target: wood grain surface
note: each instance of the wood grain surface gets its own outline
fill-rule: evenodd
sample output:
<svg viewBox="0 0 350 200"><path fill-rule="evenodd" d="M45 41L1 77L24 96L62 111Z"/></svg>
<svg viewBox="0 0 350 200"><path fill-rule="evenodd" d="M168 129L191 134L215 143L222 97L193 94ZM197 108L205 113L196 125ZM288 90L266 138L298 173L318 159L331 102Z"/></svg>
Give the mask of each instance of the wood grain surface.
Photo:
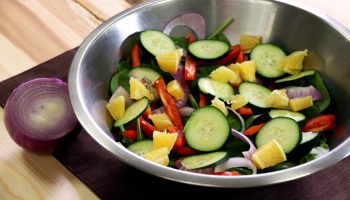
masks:
<svg viewBox="0 0 350 200"><path fill-rule="evenodd" d="M0 81L4 80L58 55L68 50L78 46L91 31L105 20L118 13L141 1L137 0L24 0L0 0ZM8 200L17 199L21 200L54 199L70 199L74 200L85 199L98 199L97 196L53 157L49 155L38 155L29 153L16 145L8 135L4 125L3 109L0 107L0 199ZM350 29L350 0L295 0L303 3L337 20Z"/></svg>

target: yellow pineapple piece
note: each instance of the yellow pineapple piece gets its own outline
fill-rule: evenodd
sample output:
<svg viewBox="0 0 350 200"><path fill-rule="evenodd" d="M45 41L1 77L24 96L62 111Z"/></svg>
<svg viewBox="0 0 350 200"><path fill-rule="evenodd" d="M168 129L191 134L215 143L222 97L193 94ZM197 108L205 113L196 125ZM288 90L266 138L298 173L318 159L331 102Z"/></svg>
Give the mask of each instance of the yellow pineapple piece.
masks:
<svg viewBox="0 0 350 200"><path fill-rule="evenodd" d="M248 105L248 99L244 96L239 94L235 94L237 95L233 95L231 98L231 102L230 100L231 106L231 108L235 110L236 110L246 105L247 103Z"/></svg>
<svg viewBox="0 0 350 200"><path fill-rule="evenodd" d="M273 90L267 98L266 97L265 103L270 106L274 108L278 108L283 109L288 108L289 103L289 99L285 89L279 89L281 90L276 89L274 90Z"/></svg>
<svg viewBox="0 0 350 200"><path fill-rule="evenodd" d="M226 116L228 115L228 111L226 107L224 102L222 101L217 97L216 97L211 101L212 105L213 106L217 108Z"/></svg>
<svg viewBox="0 0 350 200"><path fill-rule="evenodd" d="M153 114L149 116L153 123L156 130L161 131L165 130L169 127L173 126L173 125L169 117L164 113L161 113L157 114Z"/></svg>
<svg viewBox="0 0 350 200"><path fill-rule="evenodd" d="M154 131L153 134L153 149L159 149L165 147L168 149L168 154L171 151L174 145L177 138L177 133L171 133L156 131Z"/></svg>
<svg viewBox="0 0 350 200"><path fill-rule="evenodd" d="M154 149L144 154L142 157L148 160L152 161L161 165L166 166L169 164L168 149L167 147L162 147L164 148Z"/></svg>
<svg viewBox="0 0 350 200"><path fill-rule="evenodd" d="M159 66L162 71L167 72L173 74L177 71L178 67L179 64L183 55L183 49L175 49L177 50L167 52L167 53L157 56L156 57L157 62Z"/></svg>
<svg viewBox="0 0 350 200"><path fill-rule="evenodd" d="M106 103L106 107L109 112L113 118L114 120L118 120L124 115L125 109L125 98L124 96L120 96L113 99L107 104Z"/></svg>
<svg viewBox="0 0 350 200"><path fill-rule="evenodd" d="M185 96L184 90L183 89L181 85L181 84L177 83L179 82L175 80L171 81L167 84L167 89L168 93L170 93L177 101L183 99Z"/></svg>
<svg viewBox="0 0 350 200"><path fill-rule="evenodd" d="M256 152L252 155L251 159L255 166L259 169L263 169L269 167L274 166L287 160L286 156L282 148L278 142L276 142L278 141L274 139L259 148L258 148Z"/></svg>
<svg viewBox="0 0 350 200"><path fill-rule="evenodd" d="M224 66L222 66L218 68L211 72L211 74L209 75L212 79L220 82L229 83L233 84L237 82L237 79L239 79L239 74L236 73L228 68Z"/></svg>
<svg viewBox="0 0 350 200"><path fill-rule="evenodd" d="M308 51L306 50L302 51L296 51L285 57L282 64L283 70L285 72L291 74L296 74L301 72L303 68L303 62L304 58L308 55Z"/></svg>
<svg viewBox="0 0 350 200"><path fill-rule="evenodd" d="M313 101L312 96L305 96L305 97L290 99L289 104L289 108L293 111L299 111L307 108L313 106Z"/></svg>
<svg viewBox="0 0 350 200"><path fill-rule="evenodd" d="M228 66L226 67L229 69L233 71L236 75L236 80L233 82L231 83L234 85L238 85L243 81L240 74L240 70L239 68L240 64L239 63L233 64L233 63Z"/></svg>
<svg viewBox="0 0 350 200"><path fill-rule="evenodd" d="M144 97L146 97L151 101L155 100L154 99L154 97L152 93L146 87L142 82L137 79L130 77L129 83L130 85L130 98L138 100Z"/></svg>
<svg viewBox="0 0 350 200"><path fill-rule="evenodd" d="M262 39L261 36L251 35L240 35L240 45L242 50L245 51L250 50L256 46L258 44L260 44Z"/></svg>
<svg viewBox="0 0 350 200"><path fill-rule="evenodd" d="M246 81L255 82L256 66L256 62L253 60L249 60L251 61L245 61L241 63L238 64L239 68L240 74L243 80Z"/></svg>

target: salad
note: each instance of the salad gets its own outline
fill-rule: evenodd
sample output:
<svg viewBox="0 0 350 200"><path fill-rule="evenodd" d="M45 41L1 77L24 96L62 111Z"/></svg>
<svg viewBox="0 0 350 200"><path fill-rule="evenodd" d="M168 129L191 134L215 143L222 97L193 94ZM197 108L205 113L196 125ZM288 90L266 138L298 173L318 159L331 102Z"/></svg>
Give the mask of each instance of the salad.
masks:
<svg viewBox="0 0 350 200"><path fill-rule="evenodd" d="M176 18L169 23L164 30L145 30L136 34L138 39L132 43L130 54L119 62L118 67L110 82L111 97L106 107L114 121L113 132L117 141L121 142L129 150L146 159L162 165L196 173L234 176L269 172L289 168L312 160L328 152L327 138L335 125L335 115L330 112L330 95L319 73L315 70L305 70L304 61L309 54L308 50L287 51L276 44L264 43L260 36L242 34L239 41L232 44L223 32L232 23L233 19L228 19L209 36L205 36L205 21L201 15L194 13L187 13ZM193 30L183 35L173 35L169 33L178 25L184 25Z"/></svg>

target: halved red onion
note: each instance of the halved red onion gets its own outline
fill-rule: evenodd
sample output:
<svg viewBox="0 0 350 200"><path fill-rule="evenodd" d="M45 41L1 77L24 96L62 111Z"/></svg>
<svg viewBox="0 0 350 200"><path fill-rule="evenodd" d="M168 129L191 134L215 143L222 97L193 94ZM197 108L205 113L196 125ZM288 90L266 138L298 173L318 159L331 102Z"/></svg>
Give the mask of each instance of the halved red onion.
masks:
<svg viewBox="0 0 350 200"><path fill-rule="evenodd" d="M250 145L250 147L248 151L246 151L242 152L245 158L250 160L252 155L256 152L256 148L252 141L246 136L241 132L238 131L234 129L231 129L231 132L234 137L235 135L235 137L240 139L246 143Z"/></svg>
<svg viewBox="0 0 350 200"><path fill-rule="evenodd" d="M15 142L22 147L28 150L39 153L52 153L58 146L60 141L75 128L78 123L71 105L68 93L68 84L59 79L55 78L37 78L24 83L17 87L12 93L6 103L4 113L4 117L5 125L10 135Z"/></svg>
<svg viewBox="0 0 350 200"><path fill-rule="evenodd" d="M244 132L245 130L245 122L242 116L236 111L230 107L226 106L226 108L234 113L239 119L241 123L241 132Z"/></svg>
<svg viewBox="0 0 350 200"><path fill-rule="evenodd" d="M285 87L288 97L291 99L295 98L299 98L307 96L312 96L313 100L318 100L322 99L322 96L320 92L312 85L305 87L295 86Z"/></svg>
<svg viewBox="0 0 350 200"><path fill-rule="evenodd" d="M198 38L199 39L203 39L205 38L206 30L206 23L204 18L200 14L196 13L185 13L187 14L183 14L171 20L166 26L163 31L164 33L169 35L173 29L177 26L181 25L186 26L192 29L196 34Z"/></svg>
<svg viewBox="0 0 350 200"><path fill-rule="evenodd" d="M214 170L214 168L207 168L195 170L191 170L184 167L181 163L182 158L180 158L176 160L175 163L175 167L179 169L179 170L191 172L205 174L213 174Z"/></svg>
<svg viewBox="0 0 350 200"><path fill-rule="evenodd" d="M217 172L222 172L227 170L227 169L239 167L244 167L248 168L252 170L252 174L256 174L257 173L257 169L255 165L249 159L240 157L233 157L231 158L222 164L219 165L215 167L214 171Z"/></svg>
<svg viewBox="0 0 350 200"><path fill-rule="evenodd" d="M173 78L180 84L183 89L185 94L184 98L176 102L177 107L179 108L183 107L187 103L190 93L190 89L188 83L184 78L184 65L181 63L180 63L176 72L176 73L173 74Z"/></svg>

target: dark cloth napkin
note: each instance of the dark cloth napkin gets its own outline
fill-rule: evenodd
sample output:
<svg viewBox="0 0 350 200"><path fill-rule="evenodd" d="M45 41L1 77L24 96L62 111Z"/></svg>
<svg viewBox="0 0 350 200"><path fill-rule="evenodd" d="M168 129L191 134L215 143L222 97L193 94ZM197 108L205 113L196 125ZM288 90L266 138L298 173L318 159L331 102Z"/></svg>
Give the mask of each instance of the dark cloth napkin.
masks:
<svg viewBox="0 0 350 200"><path fill-rule="evenodd" d="M181 199L187 199L192 196L196 199L202 198L206 199L210 197L236 199L294 199L298 200L307 199L343 200L350 199L350 158L347 158L335 165L319 172L300 179L284 183L263 187L239 189L219 188L213 188L189 185L168 180L150 175L140 171L123 163L93 140L85 130L78 126L75 134L67 141L64 146L52 155L97 194L101 199L172 199L176 198ZM4 81L0 83L0 105L3 107L7 99L15 87L24 82L37 77L57 77L67 81L70 64L77 49L73 49L18 75Z"/></svg>

